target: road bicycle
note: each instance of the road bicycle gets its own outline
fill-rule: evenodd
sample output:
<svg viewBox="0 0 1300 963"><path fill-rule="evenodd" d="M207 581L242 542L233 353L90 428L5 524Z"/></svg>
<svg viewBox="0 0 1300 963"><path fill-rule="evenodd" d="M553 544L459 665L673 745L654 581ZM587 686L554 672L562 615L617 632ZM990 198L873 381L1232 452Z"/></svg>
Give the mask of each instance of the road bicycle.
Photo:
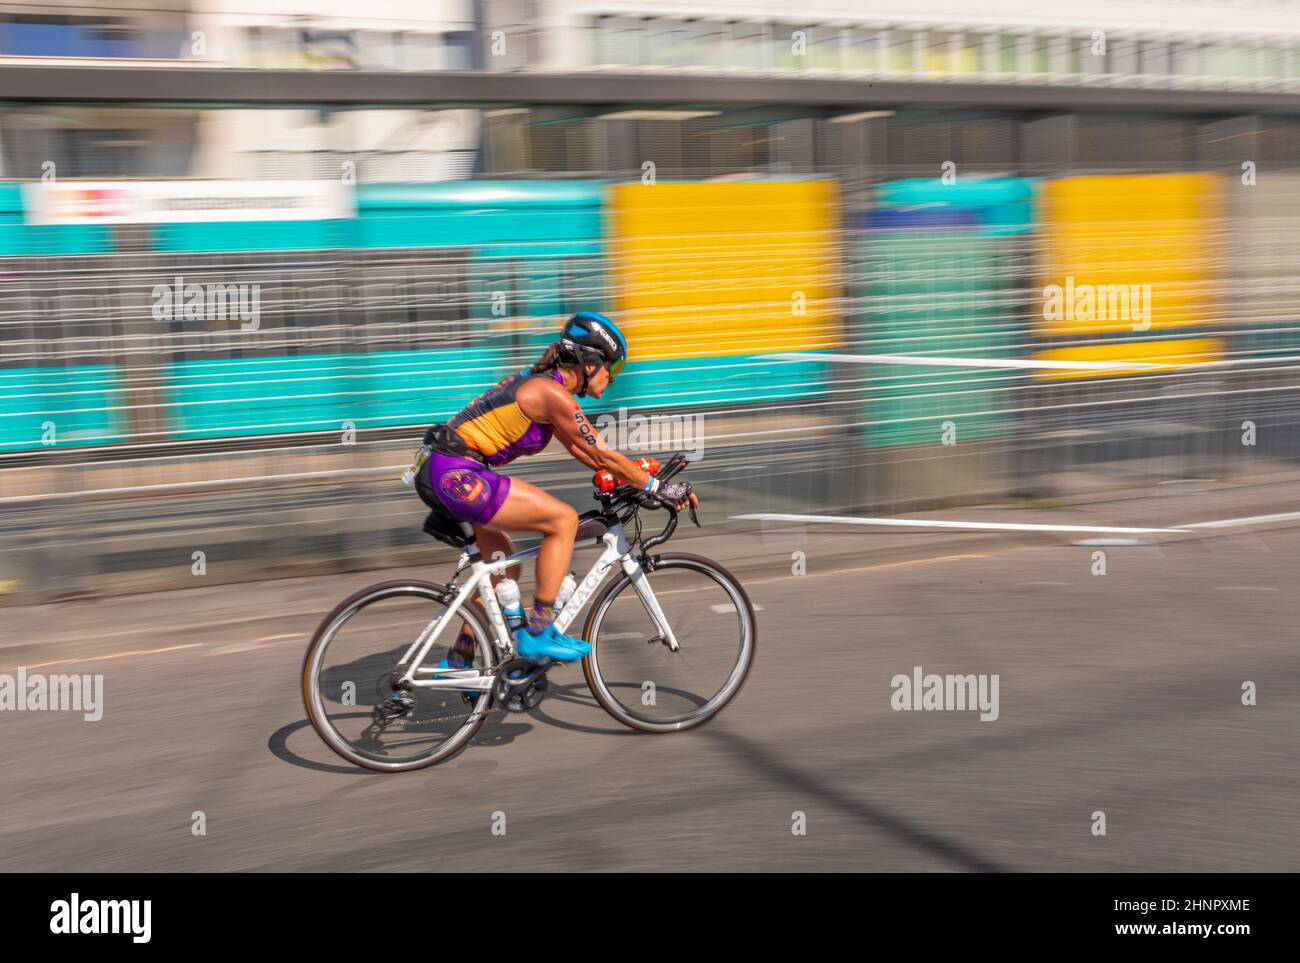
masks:
<svg viewBox="0 0 1300 963"><path fill-rule="evenodd" d="M496 708L516 714L536 709L551 690L547 674L558 666L554 661L531 662L518 657L493 585L493 576L539 554L536 546L499 560L485 561L475 544L472 527L436 510L425 519L424 532L462 551L449 584L402 579L366 587L339 604L321 623L307 649L302 672L303 696L310 724L332 750L355 765L384 772L415 770L445 761L467 747ZM590 601L581 636L593 649L581 662L586 681L597 702L620 723L646 733L669 733L693 729L712 718L737 695L752 665L757 641L754 608L739 581L720 564L693 553L651 553L674 535L680 515L670 504L625 483L593 494L600 507L581 514L576 547L604 547L555 618L556 629L565 633ZM474 636L474 658L470 665L451 669L445 657L463 626ZM667 510L669 521L656 536L642 538L641 512ZM664 482L685 468L689 461L679 452L656 473Z"/></svg>

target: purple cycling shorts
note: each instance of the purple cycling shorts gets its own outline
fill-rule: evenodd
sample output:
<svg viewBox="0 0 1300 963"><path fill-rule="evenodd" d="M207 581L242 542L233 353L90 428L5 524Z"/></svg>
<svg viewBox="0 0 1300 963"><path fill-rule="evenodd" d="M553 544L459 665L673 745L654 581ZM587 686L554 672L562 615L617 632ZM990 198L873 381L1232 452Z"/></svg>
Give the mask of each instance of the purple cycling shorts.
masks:
<svg viewBox="0 0 1300 963"><path fill-rule="evenodd" d="M495 515L508 497L511 481L475 460L436 452L431 453L425 470L428 474L420 480L421 495L427 503L432 494L447 512L457 520L480 525L488 523Z"/></svg>

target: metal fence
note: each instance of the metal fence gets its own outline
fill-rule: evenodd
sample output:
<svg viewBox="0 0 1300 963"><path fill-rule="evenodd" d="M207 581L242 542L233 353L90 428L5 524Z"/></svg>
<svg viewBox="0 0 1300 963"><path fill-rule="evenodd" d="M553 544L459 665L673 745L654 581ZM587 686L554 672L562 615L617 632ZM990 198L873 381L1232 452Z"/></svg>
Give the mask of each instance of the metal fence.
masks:
<svg viewBox="0 0 1300 963"><path fill-rule="evenodd" d="M677 257L645 267L636 229L611 221L595 252L498 243L470 248L160 253L123 231L117 253L0 259L0 420L58 411L56 427L73 426L54 443L11 444L0 453L0 597L14 601L189 583L197 551L215 580L428 559L432 548L418 530L421 506L396 480L425 421L462 405L504 371L533 361L561 318L578 306L626 306L645 296L674 298L672 318L703 318L749 344L744 353L704 350L706 335L629 379L609 412L699 419L704 457L693 477L710 493L706 521L749 512L890 511L976 501L1058 497L1179 480L1246 475L1300 459L1300 284L1292 268L1300 251L1300 175L1274 170L1256 183L1210 174L1213 209L1135 216L1095 210L1086 204L1151 188L1099 182L1080 208L1046 207L1061 178L997 180L1031 185L1032 201L927 202L901 182L867 183L841 195L829 233L791 256L792 237L808 230L773 209L764 228L728 225L723 212L685 206L673 215L683 227L656 242ZM1108 265L1152 286L1169 314L1145 329L1141 317L1092 329L1046 322L1047 288L1071 272L1096 278ZM156 287L178 277L188 284L260 284L260 324L251 332L225 319L158 317ZM827 335L795 349L755 320L785 314L792 331L808 324L788 295L815 282L825 291L811 307L832 320ZM511 468L586 508L586 475L560 454ZM657 351L672 345L682 330L641 304L625 314ZM36 370L82 371L83 380L24 382ZM773 295L772 274L781 270L786 302ZM223 409L243 417L216 424L208 414ZM186 364L214 364L202 382ZM995 182L959 178L953 186L979 188Z"/></svg>

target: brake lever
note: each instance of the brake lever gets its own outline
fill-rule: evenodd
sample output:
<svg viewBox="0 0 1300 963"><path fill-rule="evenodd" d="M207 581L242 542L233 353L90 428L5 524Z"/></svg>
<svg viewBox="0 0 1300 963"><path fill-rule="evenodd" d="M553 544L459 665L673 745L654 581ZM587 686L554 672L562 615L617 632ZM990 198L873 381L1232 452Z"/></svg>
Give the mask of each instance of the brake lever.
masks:
<svg viewBox="0 0 1300 963"><path fill-rule="evenodd" d="M702 527L697 515L696 508L693 504L688 504L689 512L691 518L696 527Z"/></svg>

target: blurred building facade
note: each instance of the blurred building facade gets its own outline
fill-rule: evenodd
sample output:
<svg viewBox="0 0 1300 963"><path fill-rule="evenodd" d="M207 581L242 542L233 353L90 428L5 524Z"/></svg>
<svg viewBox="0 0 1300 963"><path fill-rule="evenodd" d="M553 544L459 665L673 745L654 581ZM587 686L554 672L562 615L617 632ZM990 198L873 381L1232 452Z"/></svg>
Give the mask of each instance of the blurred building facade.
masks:
<svg viewBox="0 0 1300 963"><path fill-rule="evenodd" d="M1284 92L1300 90L1300 0L1090 0L1065 6L1016 0L982 3L829 0L817 7L718 0L706 4L557 0L390 0L362 7L343 0L315 4L312 14L285 0L251 6L232 0L118 0L104 4L60 1L0 6L0 64L159 65L354 71L530 71L697 72L702 76L871 79L914 84L991 84ZM315 178L336 176L348 164L360 181L441 180L483 174L634 172L647 154L669 157L667 167L691 173L739 168L781 172L814 170L829 143L796 114L713 130L708 120L660 113L597 123L579 111L508 108L489 110L251 110L115 109L72 104L43 109L0 107L0 177L37 178L49 161L63 177ZM1146 146L1160 154L1176 141L1164 132Z"/></svg>
<svg viewBox="0 0 1300 963"><path fill-rule="evenodd" d="M278 0L251 5L234 0L115 0L106 2L50 0L39 3L4 4L0 11L0 62L94 60L124 64L156 61L164 63L272 69L337 69L416 70L473 69L476 65L475 0L390 0L365 6L339 0L313 3L308 14L302 4Z"/></svg>
<svg viewBox="0 0 1300 963"><path fill-rule="evenodd" d="M917 82L974 82L1293 90L1300 82L1300 4L1295 0L1094 0L1048 5L1032 0L991 0L981 3L940 0L827 0L811 8L803 4L716 0L705 3L637 0L390 0L361 7L345 0L315 3L311 13L285 0L250 5L231 0L113 0L104 4L58 0L0 7L0 59L92 59L121 62L155 61L230 67L395 70L653 70L667 67L708 72L870 76Z"/></svg>
<svg viewBox="0 0 1300 963"><path fill-rule="evenodd" d="M88 178L116 177L293 178L337 177L350 162L362 178L378 180L436 180L467 176L474 168L479 119L475 111L400 111L122 109L71 104L40 108L0 107L0 177L39 178L48 162L61 177ZM475 0L386 0L381 4L317 3L309 16L298 3L276 0L254 5L232 1L118 0L103 5L72 1L0 7L0 65L194 66L323 70L467 70L480 64L474 26Z"/></svg>
<svg viewBox="0 0 1300 963"><path fill-rule="evenodd" d="M613 69L693 69L705 72L766 72L875 77L918 82L970 82L1182 87L1196 89L1295 89L1300 79L1300 5L1290 0L1089 0L1069 4L1018 0L961 3L942 0L825 0L815 5L717 0L701 3L589 2L556 0L550 3L537 65L550 69L574 69L590 65Z"/></svg>

